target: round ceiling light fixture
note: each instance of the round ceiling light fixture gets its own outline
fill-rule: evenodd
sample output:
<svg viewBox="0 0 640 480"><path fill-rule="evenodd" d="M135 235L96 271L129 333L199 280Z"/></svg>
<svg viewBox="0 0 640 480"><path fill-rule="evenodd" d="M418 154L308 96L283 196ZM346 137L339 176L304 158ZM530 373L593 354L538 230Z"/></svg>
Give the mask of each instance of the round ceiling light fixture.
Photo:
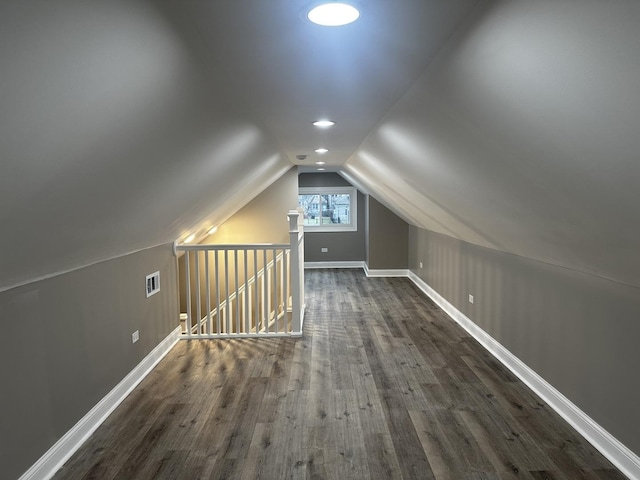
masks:
<svg viewBox="0 0 640 480"><path fill-rule="evenodd" d="M340 26L349 24L355 21L360 17L360 13L358 9L351 5L346 3L332 2L317 5L308 12L307 17L313 23L324 26Z"/></svg>
<svg viewBox="0 0 640 480"><path fill-rule="evenodd" d="M313 122L313 125L320 128L327 128L332 126L336 123L330 120L319 120Z"/></svg>
<svg viewBox="0 0 640 480"><path fill-rule="evenodd" d="M329 150L325 148L319 148L314 150L316 154L317 153L320 154L324 154L328 152Z"/></svg>

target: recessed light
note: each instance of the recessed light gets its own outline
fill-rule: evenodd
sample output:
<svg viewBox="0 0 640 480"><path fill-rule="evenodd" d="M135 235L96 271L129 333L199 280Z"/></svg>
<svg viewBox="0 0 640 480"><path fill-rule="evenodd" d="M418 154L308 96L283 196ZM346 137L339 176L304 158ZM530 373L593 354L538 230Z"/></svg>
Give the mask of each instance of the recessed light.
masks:
<svg viewBox="0 0 640 480"><path fill-rule="evenodd" d="M313 125L320 128L327 128L332 126L336 123L330 120L319 120L314 122L313 121Z"/></svg>
<svg viewBox="0 0 640 480"><path fill-rule="evenodd" d="M344 3L332 2L322 4L315 7L310 10L307 16L310 21L316 24L324 26L342 26L353 22L359 18L360 12L354 6Z"/></svg>
<svg viewBox="0 0 640 480"><path fill-rule="evenodd" d="M210 228L208 232L209 235L215 234L218 229L218 228L219 227L215 226L211 228Z"/></svg>
<svg viewBox="0 0 640 480"><path fill-rule="evenodd" d="M195 233L191 233L184 241L184 243L191 243L195 238Z"/></svg>
<svg viewBox="0 0 640 480"><path fill-rule="evenodd" d="M317 168L317 171L324 171L327 169L323 168Z"/></svg>
<svg viewBox="0 0 640 480"><path fill-rule="evenodd" d="M316 161L315 164L318 165L325 165L326 162L322 161Z"/></svg>
<svg viewBox="0 0 640 480"><path fill-rule="evenodd" d="M328 152L329 150L325 148L319 148L314 150L316 154L317 153L320 154L324 154Z"/></svg>

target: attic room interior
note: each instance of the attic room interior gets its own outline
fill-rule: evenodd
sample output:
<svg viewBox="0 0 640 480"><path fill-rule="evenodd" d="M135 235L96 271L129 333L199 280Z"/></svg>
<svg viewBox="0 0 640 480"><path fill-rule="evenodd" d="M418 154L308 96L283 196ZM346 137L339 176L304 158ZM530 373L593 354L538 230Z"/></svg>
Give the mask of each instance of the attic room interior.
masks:
<svg viewBox="0 0 640 480"><path fill-rule="evenodd" d="M640 362L640 94L640 3L555 0L343 0L359 11L351 23L337 26L317 25L307 14L322 2L311 0L143 0L83 1L6 0L0 3L0 225L0 319L4 331L0 338L0 479L99 478L475 478L640 479L640 386L635 371ZM216 269L228 276L210 297L197 297L210 272Z"/></svg>

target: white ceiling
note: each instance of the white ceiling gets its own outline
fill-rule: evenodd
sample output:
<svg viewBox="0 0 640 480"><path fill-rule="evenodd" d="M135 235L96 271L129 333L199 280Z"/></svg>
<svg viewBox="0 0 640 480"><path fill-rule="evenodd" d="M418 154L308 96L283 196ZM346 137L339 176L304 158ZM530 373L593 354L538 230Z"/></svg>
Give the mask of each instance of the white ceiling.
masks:
<svg viewBox="0 0 640 480"><path fill-rule="evenodd" d="M183 237L188 232L222 222L295 164L312 165L321 146L331 150L321 158L366 189L410 223L480 245L640 286L640 160L640 28L640 3L631 0L612 3L560 1L384 0L359 1L363 18L347 27L329 28L312 25L302 18L308 2L297 0L200 0L132 2L20 1L0 2L0 207L0 289ZM310 122L324 116L338 122L331 130L316 130ZM310 155L303 163L296 160L298 154Z"/></svg>
<svg viewBox="0 0 640 480"><path fill-rule="evenodd" d="M314 159L321 159L329 165L340 166L356 149L382 115L398 100L425 69L435 54L464 18L471 12L476 0L371 0L358 3L363 13L357 22L343 27L321 27L310 22L304 17L312 1L275 0L202 1L160 2L166 17L174 26L206 72L211 88L230 102L230 108L237 108L273 135L289 159L295 164L312 165ZM337 122L337 127L327 130L314 129L310 123L320 118L328 118ZM312 151L324 145L330 152L321 156ZM303 163L295 159L299 155L309 155Z"/></svg>

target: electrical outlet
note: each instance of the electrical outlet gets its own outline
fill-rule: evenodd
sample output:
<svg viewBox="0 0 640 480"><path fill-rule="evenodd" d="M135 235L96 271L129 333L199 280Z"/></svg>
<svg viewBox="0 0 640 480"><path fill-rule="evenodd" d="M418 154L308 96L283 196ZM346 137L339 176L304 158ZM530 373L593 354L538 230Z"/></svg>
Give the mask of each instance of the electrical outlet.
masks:
<svg viewBox="0 0 640 480"><path fill-rule="evenodd" d="M468 298L470 303L473 304L474 302L474 296L470 294L469 294Z"/></svg>
<svg viewBox="0 0 640 480"><path fill-rule="evenodd" d="M321 253L328 253L328 248L326 247L322 247L321 249Z"/></svg>
<svg viewBox="0 0 640 480"><path fill-rule="evenodd" d="M423 262L419 262L419 268L421 268L422 270L423 266Z"/></svg>
<svg viewBox="0 0 640 480"><path fill-rule="evenodd" d="M136 331L132 333L132 343L136 343L139 339L139 330L136 330Z"/></svg>

